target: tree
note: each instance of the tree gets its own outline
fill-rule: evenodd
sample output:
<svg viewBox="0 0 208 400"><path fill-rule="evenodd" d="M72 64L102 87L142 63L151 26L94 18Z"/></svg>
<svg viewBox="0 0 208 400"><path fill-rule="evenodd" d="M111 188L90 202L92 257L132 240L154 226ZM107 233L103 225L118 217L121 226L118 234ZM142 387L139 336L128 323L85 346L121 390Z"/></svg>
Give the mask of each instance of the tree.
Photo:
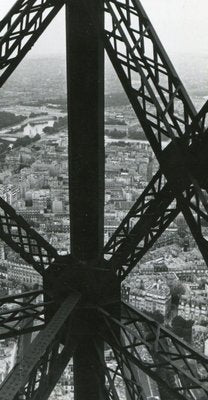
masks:
<svg viewBox="0 0 208 400"><path fill-rule="evenodd" d="M201 326L207 327L208 325L208 321L204 320L201 320L200 323Z"/></svg>
<svg viewBox="0 0 208 400"><path fill-rule="evenodd" d="M155 311L151 314L152 318L156 320L158 323L163 324L164 322L164 316L159 312L161 311L157 310Z"/></svg>
<svg viewBox="0 0 208 400"><path fill-rule="evenodd" d="M33 290L39 290L40 286L38 283L35 283L33 286Z"/></svg>
<svg viewBox="0 0 208 400"><path fill-rule="evenodd" d="M27 292L30 290L30 286L27 284L23 283L21 287L22 293Z"/></svg>
<svg viewBox="0 0 208 400"><path fill-rule="evenodd" d="M177 316L173 318L172 323L173 332L180 337L189 342L191 341L192 326L193 326L194 321L190 320L186 321L185 319L180 316Z"/></svg>
<svg viewBox="0 0 208 400"><path fill-rule="evenodd" d="M47 126L43 128L43 132L47 134L51 134L55 133L55 131L54 127Z"/></svg>
<svg viewBox="0 0 208 400"><path fill-rule="evenodd" d="M0 129L4 128L18 124L22 122L26 119L26 116L20 115L16 115L13 113L4 111L0 111Z"/></svg>
<svg viewBox="0 0 208 400"><path fill-rule="evenodd" d="M175 281L172 281L168 282L168 286L169 286L172 299L172 303L175 303L173 304L178 305L180 298L184 293L185 295L185 288L183 284L179 281L173 280Z"/></svg>
<svg viewBox="0 0 208 400"><path fill-rule="evenodd" d="M116 129L112 130L114 131L109 131L108 135L109 137L114 139L118 139L126 137L126 132L124 131L120 131Z"/></svg>
<svg viewBox="0 0 208 400"><path fill-rule="evenodd" d="M199 288L200 290L205 289L205 284L207 283L207 279L205 278L201 278L199 282Z"/></svg>
<svg viewBox="0 0 208 400"><path fill-rule="evenodd" d="M178 234L180 237L180 238L184 239L187 235L187 228L182 226L179 226L178 229Z"/></svg>

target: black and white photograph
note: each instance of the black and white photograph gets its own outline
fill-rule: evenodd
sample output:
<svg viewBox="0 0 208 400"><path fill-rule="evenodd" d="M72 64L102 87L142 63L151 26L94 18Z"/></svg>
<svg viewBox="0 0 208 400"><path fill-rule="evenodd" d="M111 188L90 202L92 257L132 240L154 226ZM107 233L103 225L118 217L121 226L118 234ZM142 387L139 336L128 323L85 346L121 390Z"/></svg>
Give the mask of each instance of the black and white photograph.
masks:
<svg viewBox="0 0 208 400"><path fill-rule="evenodd" d="M0 0L0 400L208 400L208 45L208 0Z"/></svg>

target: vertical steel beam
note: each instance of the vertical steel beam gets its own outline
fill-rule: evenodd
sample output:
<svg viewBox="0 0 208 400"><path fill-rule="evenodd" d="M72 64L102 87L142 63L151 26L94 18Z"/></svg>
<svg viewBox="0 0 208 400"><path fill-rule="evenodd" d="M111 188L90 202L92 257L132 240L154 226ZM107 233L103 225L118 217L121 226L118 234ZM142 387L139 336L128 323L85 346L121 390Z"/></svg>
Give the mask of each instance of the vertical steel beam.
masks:
<svg viewBox="0 0 208 400"><path fill-rule="evenodd" d="M100 361L99 354L104 352L103 342L95 337L93 341L92 336L86 336L82 340L75 353L74 358L74 400L106 400L104 393L105 377L103 367Z"/></svg>
<svg viewBox="0 0 208 400"><path fill-rule="evenodd" d="M103 1L99 0L91 0L85 1L69 0L66 7L67 45L68 110L69 114L69 180L70 216L71 255L84 266L94 265L102 252L103 246L104 218L104 47L99 38L99 31L104 23ZM92 331L88 336L82 336L82 327L77 328L77 336L81 339L80 344L74 356L74 366L75 400L103 400L104 373L98 365L97 345L104 354L103 345ZM93 9L94 19L91 18L89 10Z"/></svg>
<svg viewBox="0 0 208 400"><path fill-rule="evenodd" d="M68 54L67 58L69 106L69 166L70 216L71 254L77 259L86 262L97 258L103 247L104 183L104 45L99 39L98 31L103 24L104 14L102 0L90 0L86 2L72 0L67 2L67 44ZM93 20L87 10L92 8L97 18Z"/></svg>

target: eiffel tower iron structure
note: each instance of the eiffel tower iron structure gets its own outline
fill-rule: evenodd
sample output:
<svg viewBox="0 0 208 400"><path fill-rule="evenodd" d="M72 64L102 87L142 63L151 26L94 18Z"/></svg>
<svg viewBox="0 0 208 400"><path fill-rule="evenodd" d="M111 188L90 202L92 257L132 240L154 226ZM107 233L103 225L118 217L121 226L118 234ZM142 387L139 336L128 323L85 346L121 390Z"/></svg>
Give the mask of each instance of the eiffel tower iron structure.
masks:
<svg viewBox="0 0 208 400"><path fill-rule="evenodd" d="M45 240L4 200L0 198L0 238L37 271L43 278L43 289L1 298L0 306L10 303L13 307L0 313L0 338L21 337L36 332L36 337L23 351L21 356L0 387L0 400L47 400L72 357L73 359L75 400L119 400L116 382L123 380L127 400L147 399L141 373L145 374L166 390L168 398L183 400L208 398L208 378L200 378L195 365L203 367L208 377L208 359L170 331L142 312L121 300L121 284L127 276L176 217L182 213L205 261L208 266L208 241L203 235L203 225L208 223L207 204L208 179L206 175L208 142L207 119L208 103L197 113L186 91L139 0L18 0L0 23L0 87L4 84L60 10L65 6L66 12L68 111L69 119L69 178L71 254L61 257L55 248ZM103 247L104 215L104 48L107 53L136 115L159 163L160 168L128 213L107 244ZM104 357L104 346L106 342L114 352L117 368L108 366ZM142 347L150 356L146 362L141 355ZM170 140L164 150L162 143L164 138Z"/></svg>

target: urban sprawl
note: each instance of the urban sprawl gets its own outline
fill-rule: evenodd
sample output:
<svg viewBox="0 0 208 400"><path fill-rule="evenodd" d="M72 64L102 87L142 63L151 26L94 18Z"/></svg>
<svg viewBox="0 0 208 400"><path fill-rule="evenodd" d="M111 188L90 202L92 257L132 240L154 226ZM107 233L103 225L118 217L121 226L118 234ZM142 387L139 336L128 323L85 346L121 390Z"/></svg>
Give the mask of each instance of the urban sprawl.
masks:
<svg viewBox="0 0 208 400"><path fill-rule="evenodd" d="M67 143L68 139L66 107L64 102L49 93L37 105L28 88L24 104L17 99L11 106L5 94L0 113L5 119L4 126L0 127L0 196L5 200L35 229L62 254L70 253L69 192ZM137 265L122 285L122 297L131 304L165 326L208 357L208 279L207 268L184 220L180 214ZM105 216L104 237L106 243L158 169L158 163L129 104L107 104L105 115ZM42 282L40 275L12 251L4 242L0 242L0 296L41 288ZM18 351L18 339L8 339L0 342L0 380L2 381L14 365ZM70 363L50 398L52 400L73 398L73 364ZM142 378L147 397L161 399L157 384L143 374ZM106 347L105 354L107 363L113 368L117 367L110 349ZM121 399L126 400L123 382L118 380L116 383ZM199 378L207 378L206 373L196 365ZM144 360L151 358L145 349L141 354ZM204 234L208 236L208 227L203 226ZM8 309L12 306L8 304Z"/></svg>

